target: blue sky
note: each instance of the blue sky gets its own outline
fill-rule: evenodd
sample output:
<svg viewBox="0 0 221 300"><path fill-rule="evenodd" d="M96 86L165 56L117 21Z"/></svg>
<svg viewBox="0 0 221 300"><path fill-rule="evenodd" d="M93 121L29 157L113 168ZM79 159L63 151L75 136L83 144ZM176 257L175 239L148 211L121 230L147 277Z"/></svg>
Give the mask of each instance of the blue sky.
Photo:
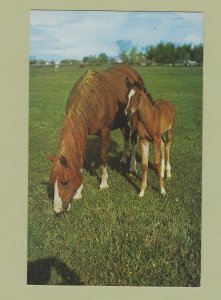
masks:
<svg viewBox="0 0 221 300"><path fill-rule="evenodd" d="M158 44L160 42L172 42L177 45L187 43L193 45L203 43L203 13L155 12L123 12L81 11L49 11L33 10L30 14L30 57L38 59L53 60L58 61L62 59L81 59L85 56L94 55L104 52L109 56L113 57L117 57L122 49L129 50L132 46L136 46L140 50L147 46Z"/></svg>

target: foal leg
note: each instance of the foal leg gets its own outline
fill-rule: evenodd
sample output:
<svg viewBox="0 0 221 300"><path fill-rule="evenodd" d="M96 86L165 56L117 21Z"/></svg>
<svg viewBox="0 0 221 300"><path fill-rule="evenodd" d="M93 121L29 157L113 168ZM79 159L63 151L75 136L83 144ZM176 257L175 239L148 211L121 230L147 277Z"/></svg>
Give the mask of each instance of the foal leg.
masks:
<svg viewBox="0 0 221 300"><path fill-rule="evenodd" d="M141 154L142 158L142 179L141 190L139 194L139 197L143 197L147 186L147 176L148 164L149 146L149 141L148 143L147 139L140 139Z"/></svg>
<svg viewBox="0 0 221 300"><path fill-rule="evenodd" d="M166 191L165 191L163 178L161 176L161 138L157 138L154 143L155 153L155 165L159 179L161 193L162 195L166 194Z"/></svg>
<svg viewBox="0 0 221 300"><path fill-rule="evenodd" d="M165 144L161 138L161 178L164 178L165 170Z"/></svg>
<svg viewBox="0 0 221 300"><path fill-rule="evenodd" d="M130 168L129 171L132 176L137 174L136 163L136 159L135 155L136 151L137 137L137 133L135 132L133 132L131 136L132 151L131 154Z"/></svg>
<svg viewBox="0 0 221 300"><path fill-rule="evenodd" d="M127 160L130 155L130 128L128 124L125 124L121 129L121 131L124 137L124 148L122 157L120 161L120 162L127 163Z"/></svg>
<svg viewBox="0 0 221 300"><path fill-rule="evenodd" d="M108 151L110 139L110 129L106 128L105 128L101 130L101 136L100 134L101 140L101 155L102 171L102 175L101 180L100 189L104 189L109 187L107 182L108 176L107 168L108 162Z"/></svg>
<svg viewBox="0 0 221 300"><path fill-rule="evenodd" d="M166 166L166 176L167 178L171 178L171 171L170 158L171 142L170 140L166 145L166 157L167 161Z"/></svg>
<svg viewBox="0 0 221 300"><path fill-rule="evenodd" d="M171 178L171 168L170 161L171 145L172 141L173 129L169 129L171 130L168 130L168 142L166 144L166 161L167 159L166 166L166 176L167 178Z"/></svg>

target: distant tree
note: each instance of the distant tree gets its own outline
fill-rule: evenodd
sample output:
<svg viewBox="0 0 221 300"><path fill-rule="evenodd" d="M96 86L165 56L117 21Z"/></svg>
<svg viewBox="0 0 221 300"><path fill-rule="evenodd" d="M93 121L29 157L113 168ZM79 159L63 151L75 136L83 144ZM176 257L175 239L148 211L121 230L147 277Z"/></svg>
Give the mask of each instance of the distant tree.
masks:
<svg viewBox="0 0 221 300"><path fill-rule="evenodd" d="M39 62L35 59L31 59L29 62L30 65L34 65L38 63Z"/></svg>
<svg viewBox="0 0 221 300"><path fill-rule="evenodd" d="M177 59L182 62L184 62L190 59L191 57L191 44L185 44L181 46L178 46L177 49Z"/></svg>
<svg viewBox="0 0 221 300"><path fill-rule="evenodd" d="M127 52L125 50L120 53L120 58L124 64L128 64L129 62L129 60Z"/></svg>
<svg viewBox="0 0 221 300"><path fill-rule="evenodd" d="M97 63L101 65L104 64L106 64L108 61L108 57L106 53L100 53L97 59Z"/></svg>
<svg viewBox="0 0 221 300"><path fill-rule="evenodd" d="M138 59L137 60L137 56L138 54L137 49L136 47L132 47L130 51L129 52L129 63L132 64L136 64Z"/></svg>
<svg viewBox="0 0 221 300"><path fill-rule="evenodd" d="M201 64L203 63L203 46L204 45L200 44L198 45L197 45L192 48L192 52L191 59L196 61L197 62Z"/></svg>

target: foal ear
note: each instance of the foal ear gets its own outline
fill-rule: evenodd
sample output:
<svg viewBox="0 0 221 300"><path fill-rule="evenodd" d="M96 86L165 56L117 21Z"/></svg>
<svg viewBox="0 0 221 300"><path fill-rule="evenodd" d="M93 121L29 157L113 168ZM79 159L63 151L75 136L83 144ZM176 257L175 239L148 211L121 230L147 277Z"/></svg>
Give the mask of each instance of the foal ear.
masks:
<svg viewBox="0 0 221 300"><path fill-rule="evenodd" d="M128 89L132 86L132 84L129 80L128 77L126 77L125 82Z"/></svg>
<svg viewBox="0 0 221 300"><path fill-rule="evenodd" d="M68 166L68 162L66 158L62 155L60 155L59 158L61 165L67 168Z"/></svg>

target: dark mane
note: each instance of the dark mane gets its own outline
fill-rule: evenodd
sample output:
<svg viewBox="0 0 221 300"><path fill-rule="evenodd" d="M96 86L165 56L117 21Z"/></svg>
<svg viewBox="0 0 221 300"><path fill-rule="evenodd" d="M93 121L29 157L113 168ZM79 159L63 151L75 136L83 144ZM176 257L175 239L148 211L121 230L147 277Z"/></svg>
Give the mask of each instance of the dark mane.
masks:
<svg viewBox="0 0 221 300"><path fill-rule="evenodd" d="M154 104L154 100L149 91L149 90L146 89L143 79L140 77L139 76L139 81L135 81L133 84L133 85L141 90L143 90L146 95L151 102L153 104Z"/></svg>
<svg viewBox="0 0 221 300"><path fill-rule="evenodd" d="M153 105L154 101L154 100L152 96L149 91L150 90L147 90L144 84L144 82L142 87L144 92L147 96Z"/></svg>

